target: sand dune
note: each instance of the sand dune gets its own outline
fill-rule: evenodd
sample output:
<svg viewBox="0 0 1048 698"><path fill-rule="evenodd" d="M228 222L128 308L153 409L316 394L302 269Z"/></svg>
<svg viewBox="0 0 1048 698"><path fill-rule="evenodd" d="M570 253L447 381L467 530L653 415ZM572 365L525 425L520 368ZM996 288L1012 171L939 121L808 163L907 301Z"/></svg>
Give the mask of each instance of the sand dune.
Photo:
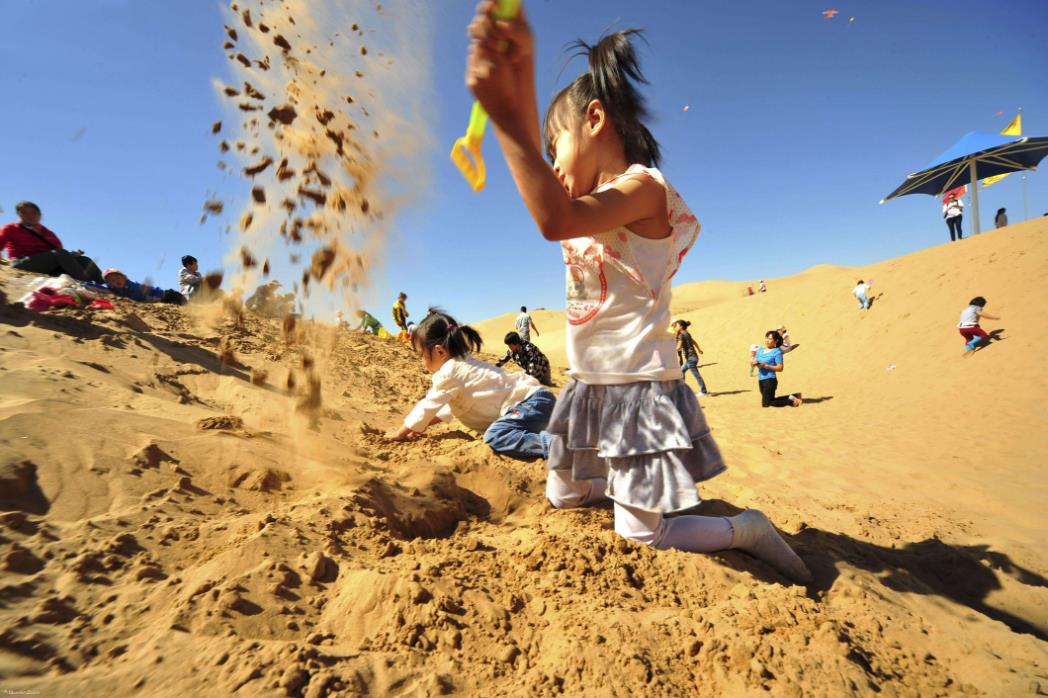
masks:
<svg viewBox="0 0 1048 698"><path fill-rule="evenodd" d="M715 396L702 401L731 470L701 490L711 513L758 505L780 526L816 574L810 588L797 587L742 553L707 556L652 551L616 538L608 509L553 513L542 499L543 466L496 457L461 425L441 425L416 444L390 445L380 439L429 385L423 367L404 345L308 324L288 334L272 321L227 318L216 324L178 308L120 304L116 312L39 314L0 304L0 686L60 695L604 695L1026 695L1048 690L1048 560L1043 551L1047 426L1038 400L1048 386L1035 349L1048 324L1040 281L1048 260L1048 223L1035 221L859 269L820 266L795 276L768 280L769 293L745 298L743 282L684 283L675 290L674 312L692 321L704 353L702 372ZM782 386L819 400L796 409L763 410L747 368L748 346L782 321L801 346L787 357ZM986 295L1004 339L966 359L954 325L965 300ZM563 315L538 310L539 342L563 372ZM858 312L848 292L859 277L873 277L877 300L867 313ZM493 352L513 322L509 314L479 324ZM0 293L13 300L26 276L0 269Z"/></svg>

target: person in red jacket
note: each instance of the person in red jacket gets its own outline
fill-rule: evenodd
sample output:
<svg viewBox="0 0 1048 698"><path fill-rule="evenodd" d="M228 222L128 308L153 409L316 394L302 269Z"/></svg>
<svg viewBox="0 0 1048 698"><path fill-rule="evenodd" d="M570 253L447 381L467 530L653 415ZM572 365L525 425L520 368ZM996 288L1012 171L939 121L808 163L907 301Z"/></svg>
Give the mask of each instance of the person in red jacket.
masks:
<svg viewBox="0 0 1048 698"><path fill-rule="evenodd" d="M40 223L42 215L38 205L28 201L16 203L16 211L20 219L19 223L11 223L0 228L0 250L5 250L13 267L24 271L55 276L64 273L78 280L103 283L101 272L93 261L78 251L72 252L65 250L58 237Z"/></svg>

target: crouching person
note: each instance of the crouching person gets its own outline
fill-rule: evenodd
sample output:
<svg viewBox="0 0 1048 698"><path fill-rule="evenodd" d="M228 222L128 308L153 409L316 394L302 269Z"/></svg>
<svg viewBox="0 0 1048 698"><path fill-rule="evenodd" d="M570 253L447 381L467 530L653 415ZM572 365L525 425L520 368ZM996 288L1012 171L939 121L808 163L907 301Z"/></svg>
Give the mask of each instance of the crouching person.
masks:
<svg viewBox="0 0 1048 698"><path fill-rule="evenodd" d="M481 336L471 327L458 325L454 318L439 310L434 310L418 326L411 336L413 348L418 352L425 367L432 375L432 386L425 396L408 414L401 429L385 435L391 441L405 441L419 437L430 424L455 417L468 427L482 433L485 442L497 453L518 458L545 458L548 452L548 439L544 432L555 404L555 396L530 375L518 373L511 374L474 357L472 352L481 350Z"/></svg>

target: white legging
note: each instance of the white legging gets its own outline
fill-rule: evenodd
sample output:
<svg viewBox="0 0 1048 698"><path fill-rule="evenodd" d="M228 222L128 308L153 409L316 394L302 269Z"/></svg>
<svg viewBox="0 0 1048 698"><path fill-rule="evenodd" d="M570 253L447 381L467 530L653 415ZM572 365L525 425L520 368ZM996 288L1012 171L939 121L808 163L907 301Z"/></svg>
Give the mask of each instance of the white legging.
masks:
<svg viewBox="0 0 1048 698"><path fill-rule="evenodd" d="M688 515L666 519L662 514L626 506L615 502L614 507L614 526L617 533L626 538L660 549L672 548L692 552L709 552L726 549L731 546L733 530L728 518ZM559 509L580 507L606 500L604 493L606 484L604 479L573 481L569 472L549 471L547 476L546 495L553 506Z"/></svg>

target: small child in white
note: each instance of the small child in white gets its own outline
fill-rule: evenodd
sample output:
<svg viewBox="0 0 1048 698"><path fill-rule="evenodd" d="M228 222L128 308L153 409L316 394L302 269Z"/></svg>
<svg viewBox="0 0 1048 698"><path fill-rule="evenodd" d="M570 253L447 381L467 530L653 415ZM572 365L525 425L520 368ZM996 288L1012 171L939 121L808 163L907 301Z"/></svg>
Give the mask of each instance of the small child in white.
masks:
<svg viewBox="0 0 1048 698"><path fill-rule="evenodd" d="M198 269L198 260L194 257L190 255L186 255L181 258L183 267L180 271L179 276L180 292L187 300L191 300L202 286L203 278Z"/></svg>
<svg viewBox="0 0 1048 698"><path fill-rule="evenodd" d="M545 432L556 398L533 377L525 373L510 373L473 357L470 351L479 351L482 345L480 334L468 326L459 326L453 318L440 310L433 310L411 334L412 347L418 351L426 368L433 374L431 388L406 417L402 429L385 435L391 441L404 441L418 437L432 423L456 418L469 428L483 433L483 440L497 453L520 458L545 458L548 453L548 436Z"/></svg>

